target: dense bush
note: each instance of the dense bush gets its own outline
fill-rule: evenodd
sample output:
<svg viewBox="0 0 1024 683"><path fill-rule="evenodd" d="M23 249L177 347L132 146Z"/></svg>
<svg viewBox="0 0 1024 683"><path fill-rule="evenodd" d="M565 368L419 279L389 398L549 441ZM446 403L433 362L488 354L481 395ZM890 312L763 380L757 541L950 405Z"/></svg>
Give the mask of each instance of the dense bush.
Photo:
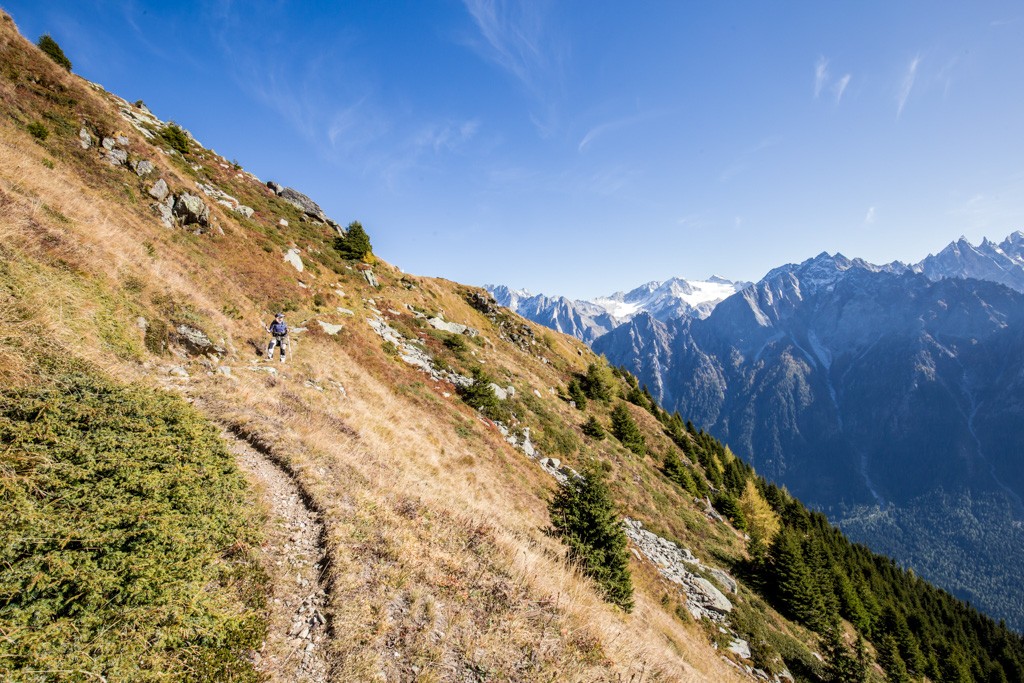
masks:
<svg viewBox="0 0 1024 683"><path fill-rule="evenodd" d="M40 141L44 141L49 137L50 131L42 122L32 122L27 125L28 132L35 138Z"/></svg>
<svg viewBox="0 0 1024 683"><path fill-rule="evenodd" d="M37 46L54 62L68 71L72 70L72 64L59 45L49 34L44 34L38 39Z"/></svg>
<svg viewBox="0 0 1024 683"><path fill-rule="evenodd" d="M627 541L602 472L595 467L587 467L580 476L570 476L549 503L549 511L553 527L568 547L570 559L579 563L585 573L597 582L608 601L630 612L633 606L631 575L628 568L629 556Z"/></svg>
<svg viewBox="0 0 1024 683"><path fill-rule="evenodd" d="M495 420L501 420L506 417L506 410L497 397L492 386L493 381L480 367L476 367L471 370L472 381L468 386L458 387L457 391L464 402L468 405L478 410L485 416Z"/></svg>
<svg viewBox="0 0 1024 683"><path fill-rule="evenodd" d="M172 149L183 155L188 154L190 150L190 142L188 134L179 126L173 122L169 122L159 133L159 137Z"/></svg>
<svg viewBox="0 0 1024 683"><path fill-rule="evenodd" d="M26 671L66 672L31 680L260 680L244 654L258 647L265 634L263 576L248 550L259 543L246 502L245 485L215 429L179 398L149 390L117 387L91 376L76 374L35 390L10 392L0 398L0 498L3 508L0 541L0 680L19 680Z"/></svg>

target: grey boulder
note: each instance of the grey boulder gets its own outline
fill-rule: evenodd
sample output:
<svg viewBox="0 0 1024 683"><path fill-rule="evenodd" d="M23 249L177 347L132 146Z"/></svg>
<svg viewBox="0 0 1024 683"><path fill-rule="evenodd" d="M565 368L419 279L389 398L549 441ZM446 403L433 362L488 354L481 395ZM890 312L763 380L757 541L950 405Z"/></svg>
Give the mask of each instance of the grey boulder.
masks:
<svg viewBox="0 0 1024 683"><path fill-rule="evenodd" d="M183 224L190 224L194 223L205 226L209 224L209 207L197 196L186 192L176 196L173 207L173 215L180 219Z"/></svg>
<svg viewBox="0 0 1024 683"><path fill-rule="evenodd" d="M161 203L169 194L169 188L165 180L161 178L159 179L152 185L148 191L149 195Z"/></svg>
<svg viewBox="0 0 1024 683"><path fill-rule="evenodd" d="M143 177L149 175L155 170L152 162L144 159L135 161L131 164L134 171L139 177Z"/></svg>

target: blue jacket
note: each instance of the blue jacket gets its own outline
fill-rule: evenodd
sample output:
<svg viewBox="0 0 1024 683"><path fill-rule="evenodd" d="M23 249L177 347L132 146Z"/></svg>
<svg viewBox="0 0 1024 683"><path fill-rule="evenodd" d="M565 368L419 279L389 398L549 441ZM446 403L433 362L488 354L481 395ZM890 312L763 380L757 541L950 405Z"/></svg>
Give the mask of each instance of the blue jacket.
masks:
<svg viewBox="0 0 1024 683"><path fill-rule="evenodd" d="M283 322L274 321L269 328L270 333L275 336L282 336L287 335L288 331L287 325Z"/></svg>

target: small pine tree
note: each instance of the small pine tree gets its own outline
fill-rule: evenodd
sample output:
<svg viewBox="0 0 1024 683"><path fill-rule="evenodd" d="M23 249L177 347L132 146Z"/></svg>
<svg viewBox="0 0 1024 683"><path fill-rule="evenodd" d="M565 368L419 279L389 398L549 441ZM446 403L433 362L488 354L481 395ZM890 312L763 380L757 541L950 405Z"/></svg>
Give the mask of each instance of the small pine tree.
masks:
<svg viewBox="0 0 1024 683"><path fill-rule="evenodd" d="M577 409L581 410L585 409L587 402L586 396L579 381L574 378L568 383L567 392L571 400L575 402Z"/></svg>
<svg viewBox="0 0 1024 683"><path fill-rule="evenodd" d="M605 430L595 416L591 415L587 421L587 422L582 425L581 429L586 436L599 440L603 440L605 438L606 434Z"/></svg>
<svg viewBox="0 0 1024 683"><path fill-rule="evenodd" d="M592 466L586 468L580 476L570 476L548 504L553 527L569 549L569 558L580 563L584 572L598 583L608 601L621 607L628 612L633 606L631 575L628 568L629 556L626 537L613 503L609 489L601 471Z"/></svg>
<svg viewBox="0 0 1024 683"><path fill-rule="evenodd" d="M72 64L59 45L49 34L43 34L38 40L37 45L50 59L63 68L70 72L72 68Z"/></svg>
<svg viewBox="0 0 1024 683"><path fill-rule="evenodd" d="M368 235L359 221L354 221L348 225L345 235L335 238L334 247L344 259L355 260L362 260L373 251Z"/></svg>
<svg viewBox="0 0 1024 683"><path fill-rule="evenodd" d="M695 495L699 493L697 486L695 484L694 477L690 470L673 450L669 450L666 454L663 463L663 471L667 477L688 492Z"/></svg>
<svg viewBox="0 0 1024 683"><path fill-rule="evenodd" d="M634 453L641 456L646 454L646 442L636 423L632 418L627 407L624 403L620 403L611 411L611 432L624 446Z"/></svg>
<svg viewBox="0 0 1024 683"><path fill-rule="evenodd" d="M592 363L588 366L586 374L582 379L582 388L588 398L606 403L610 402L615 394L615 379L611 370L605 363Z"/></svg>

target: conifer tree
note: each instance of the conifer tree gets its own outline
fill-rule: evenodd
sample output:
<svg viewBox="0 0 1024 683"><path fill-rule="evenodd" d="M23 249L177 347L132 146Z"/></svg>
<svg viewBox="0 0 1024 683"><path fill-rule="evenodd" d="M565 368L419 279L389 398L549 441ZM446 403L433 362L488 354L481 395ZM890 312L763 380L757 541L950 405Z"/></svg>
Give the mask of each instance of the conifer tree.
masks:
<svg viewBox="0 0 1024 683"><path fill-rule="evenodd" d="M584 434L589 437L599 440L603 440L605 438L606 434L605 430L595 416L591 415L587 421L581 428Z"/></svg>
<svg viewBox="0 0 1024 683"><path fill-rule="evenodd" d="M611 413L611 432L626 448L638 455L644 455L646 451L646 442L637 425L631 416L628 409L624 403L618 403Z"/></svg>
<svg viewBox="0 0 1024 683"><path fill-rule="evenodd" d="M70 72L72 68L72 64L59 45L49 34L43 34L38 40L37 45L50 59L63 68Z"/></svg>
<svg viewBox="0 0 1024 683"><path fill-rule="evenodd" d="M335 248L340 254L342 258L354 260L359 260L363 259L372 252L372 247L368 236L363 227L359 221L354 221L348 225L345 235L336 237L334 244Z"/></svg>
<svg viewBox="0 0 1024 683"><path fill-rule="evenodd" d="M898 645L894 637L887 633L878 640L876 647L878 654L878 663L885 670L887 683L910 683L911 679L905 663L900 655Z"/></svg>
<svg viewBox="0 0 1024 683"><path fill-rule="evenodd" d="M575 377L568 383L567 392L571 400L575 402L577 409L581 410L585 409L587 402L587 398L579 381Z"/></svg>
<svg viewBox="0 0 1024 683"><path fill-rule="evenodd" d="M752 480L747 480L738 501L738 506L747 524L747 532L750 537L749 549L755 560L763 557L781 528L781 524L777 515L763 498Z"/></svg>
<svg viewBox="0 0 1024 683"><path fill-rule="evenodd" d="M868 665L866 649L862 637L858 636L856 649L852 654L843 641L841 625L837 618L831 620L823 630L822 645L826 667L826 676L829 683L866 683L868 679Z"/></svg>
<svg viewBox="0 0 1024 683"><path fill-rule="evenodd" d="M628 612L633 606L631 577L628 567L629 557L627 541L603 474L595 466L589 466L578 476L571 476L559 489L549 504L549 512L553 526L569 549L569 559L579 562L584 572L598 583L608 601L621 607Z"/></svg>
<svg viewBox="0 0 1024 683"><path fill-rule="evenodd" d="M604 363L590 363L582 380L582 388L588 398L606 403L610 402L615 394L615 380L609 367Z"/></svg>
<svg viewBox="0 0 1024 683"><path fill-rule="evenodd" d="M771 577L774 584L774 590L784 611L799 621L807 624L811 623L815 615L814 587L812 578L805 562L799 539L795 532L785 527L777 536L770 552L771 566Z"/></svg>

